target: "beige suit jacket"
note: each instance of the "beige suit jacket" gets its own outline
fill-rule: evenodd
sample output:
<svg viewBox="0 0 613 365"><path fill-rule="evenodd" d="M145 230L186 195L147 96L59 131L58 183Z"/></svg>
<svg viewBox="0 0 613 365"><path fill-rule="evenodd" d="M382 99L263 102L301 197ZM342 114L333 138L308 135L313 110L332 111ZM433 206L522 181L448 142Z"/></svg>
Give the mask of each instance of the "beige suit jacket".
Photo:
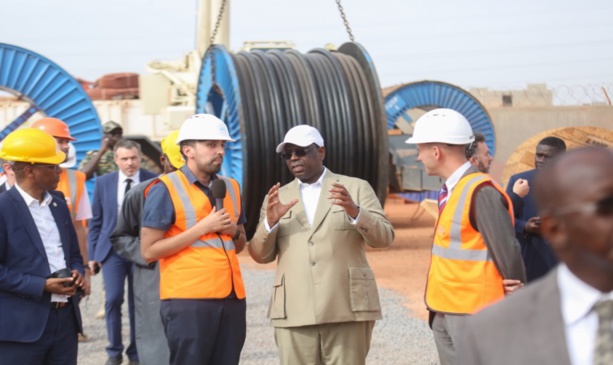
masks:
<svg viewBox="0 0 613 365"><path fill-rule="evenodd" d="M507 297L500 302L487 308L468 319L457 348L457 365L514 365L518 364L525 365L533 364L544 365L570 365L560 301L560 294L557 283L557 268L542 279Z"/></svg>
<svg viewBox="0 0 613 365"><path fill-rule="evenodd" d="M295 199L300 200L279 222L269 234L262 223L266 217L267 195L262 206L259 225L249 244L249 253L258 263L279 262L273 285L268 315L274 327L292 327L328 323L372 320L381 319L381 310L375 278L366 258L365 245L382 248L390 245L394 237L394 232L372 188L366 181L333 173L328 170L324 176L321 192L312 227L309 223L301 199L298 179L279 188L280 201L285 204ZM328 197L333 181L343 184L361 210L356 225L351 224L343 208L331 204Z"/></svg>

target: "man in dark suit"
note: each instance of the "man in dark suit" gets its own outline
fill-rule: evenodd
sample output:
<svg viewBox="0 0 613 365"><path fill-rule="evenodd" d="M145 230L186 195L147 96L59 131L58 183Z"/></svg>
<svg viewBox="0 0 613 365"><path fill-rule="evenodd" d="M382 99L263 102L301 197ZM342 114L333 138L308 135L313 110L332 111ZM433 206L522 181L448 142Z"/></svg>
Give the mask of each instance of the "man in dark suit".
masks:
<svg viewBox="0 0 613 365"><path fill-rule="evenodd" d="M155 177L154 173L140 169L140 145L133 141L127 140L121 140L115 144L114 153L114 158L119 170L99 177L96 182L92 207L93 213L88 234L90 265L94 274L94 265L101 265L106 291L105 305L107 333L109 344L106 349L108 356L107 365L114 365L122 363L122 353L124 348L121 335L121 308L124 298L124 289L126 278L128 279L128 292L130 327L130 344L125 351L131 364L138 364L138 356L135 341L134 308L132 278L132 263L120 257L111 246L110 236L116 226L117 216L126 193L131 187L145 180Z"/></svg>
<svg viewBox="0 0 613 365"><path fill-rule="evenodd" d="M495 364L500 365L523 364L560 365L596 364L601 365L613 363L613 334L611 321L613 316L613 168L613 153L610 149L588 148L569 151L538 171L533 189L540 209L541 232L560 260L560 264L543 278L477 314L467 321L458 349L458 365L474 365Z"/></svg>
<svg viewBox="0 0 613 365"><path fill-rule="evenodd" d="M124 199L118 221L110 239L113 247L120 256L134 263L133 274L134 286L136 343L139 359L143 364L152 365L168 365L170 360L170 353L160 315L160 291L159 266L156 261L150 264L145 261L141 255L140 232L142 214L146 193L158 177L140 183L130 190ZM179 147L176 143L178 135L178 130L170 134L161 141L162 152L160 159L165 174L173 172L184 165L184 161L181 155Z"/></svg>
<svg viewBox="0 0 613 365"><path fill-rule="evenodd" d="M0 174L0 194L8 190L13 186L15 182L15 178L14 173L12 170L12 165L8 162L0 159L0 163L3 171Z"/></svg>
<svg viewBox="0 0 613 365"><path fill-rule="evenodd" d="M4 364L26 364L30 365L47 364L77 364L77 333L82 332L81 319L75 296L78 287L83 288L83 263L71 217L65 199L49 194L57 185L61 170L58 165L64 160L65 154L59 150L53 137L41 130L28 128L13 132L6 137L0 151L0 158L10 162L16 178L14 187L0 195L0 278L0 362ZM64 273L56 279L53 274L60 271Z"/></svg>
<svg viewBox="0 0 613 365"><path fill-rule="evenodd" d="M534 195L530 190L523 198L516 193L516 184L521 183L531 186L537 170L543 167L550 159L567 150L564 141L556 137L546 137L537 144L535 158L535 169L516 174L511 177L507 185L506 191L513 203L515 215L515 232L521 247L528 282L538 279L544 275L557 264L557 260L549 246L542 237L540 231L540 218L537 212Z"/></svg>

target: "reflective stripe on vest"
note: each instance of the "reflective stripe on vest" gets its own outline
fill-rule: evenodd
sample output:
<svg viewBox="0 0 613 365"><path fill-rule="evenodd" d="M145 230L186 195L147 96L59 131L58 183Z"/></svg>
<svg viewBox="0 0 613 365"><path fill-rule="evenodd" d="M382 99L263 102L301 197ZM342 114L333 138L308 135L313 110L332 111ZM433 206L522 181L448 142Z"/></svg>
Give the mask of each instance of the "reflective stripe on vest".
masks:
<svg viewBox="0 0 613 365"><path fill-rule="evenodd" d="M79 176L80 172L73 170L63 168L60 177L60 181L58 184L57 190L61 191L67 199L66 200L72 219L74 222L85 183L85 176Z"/></svg>
<svg viewBox="0 0 613 365"><path fill-rule="evenodd" d="M196 211L186 192L182 187L182 183L177 174L169 174L168 177L174 186L181 202L185 215L187 230L197 224ZM234 243L232 239L222 241L221 237L216 237L206 240L197 240L190 246L195 247L202 247L223 248L226 250L234 250L235 248ZM221 177L226 184L227 192L231 191L230 198L232 199L235 210L237 206L236 197L234 193L231 184L227 179ZM236 212L234 222L236 222L238 217Z"/></svg>
<svg viewBox="0 0 613 365"><path fill-rule="evenodd" d="M485 183L489 183L501 193L507 201L509 214L513 222L512 206L510 200L506 194L488 175L478 173L465 176L458 182L436 224L435 236L432 251L432 258L426 290L426 304L430 309L438 312L458 314L470 314L495 301L502 298L504 294L501 275L496 267L481 234L470 224L470 211L473 197L477 188Z"/></svg>
<svg viewBox="0 0 613 365"><path fill-rule="evenodd" d="M479 261L491 261L491 257L486 249L474 250L462 249L462 227L460 223L464 212L464 208L467 203L467 195L469 194L470 188L473 184L479 184L486 181L485 176L481 176L480 174L476 174L477 176L470 178L466 184L465 188L461 192L459 199L453 214L453 223L450 229L450 245L446 248L437 245L433 245L432 254L443 258L456 260Z"/></svg>
<svg viewBox="0 0 613 365"><path fill-rule="evenodd" d="M201 236L194 242L175 254L159 260L160 266L160 299L188 299L225 298L234 291L237 298L241 299L245 297L245 290L234 243L229 234L222 234L211 232ZM175 221L165 233L164 237L172 237L178 235L194 226L212 211L213 205L207 195L195 184L190 184L185 175L180 170L163 176L159 180L167 187L175 212ZM241 207L239 186L236 181L228 178L220 177L226 184L228 193L224 199L224 205L234 223L238 222Z"/></svg>

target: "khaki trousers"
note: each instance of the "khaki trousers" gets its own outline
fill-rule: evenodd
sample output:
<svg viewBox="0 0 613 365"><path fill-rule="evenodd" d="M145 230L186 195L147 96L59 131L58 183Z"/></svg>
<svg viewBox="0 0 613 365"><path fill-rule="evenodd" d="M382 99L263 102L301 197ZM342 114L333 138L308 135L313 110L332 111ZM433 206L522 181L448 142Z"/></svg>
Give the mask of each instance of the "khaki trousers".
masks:
<svg viewBox="0 0 613 365"><path fill-rule="evenodd" d="M357 322L351 322L333 323L299 327L275 328L275 340L279 350L281 365L365 365L365 360L368 353L375 321L361 321Z"/></svg>

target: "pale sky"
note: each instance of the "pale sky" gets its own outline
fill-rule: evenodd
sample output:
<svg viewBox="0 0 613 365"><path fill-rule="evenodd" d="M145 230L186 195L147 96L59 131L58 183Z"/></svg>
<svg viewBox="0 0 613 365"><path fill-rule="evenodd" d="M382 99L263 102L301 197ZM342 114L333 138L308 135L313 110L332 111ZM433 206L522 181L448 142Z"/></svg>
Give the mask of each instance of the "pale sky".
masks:
<svg viewBox="0 0 613 365"><path fill-rule="evenodd" d="M546 83L551 86L562 85L613 85L613 1L609 0L366 0L342 0L344 9L356 39L367 49L373 59L383 86L428 79L448 82L462 87L523 88L528 83ZM74 76L93 81L105 73L124 72L144 72L146 63L153 60L176 60L195 48L197 0L106 0L102 1L76 0L0 0L0 41L29 49L51 59ZM231 49L238 50L246 40L290 40L304 53L330 43L340 45L349 40L334 0L231 0L230 4L231 18Z"/></svg>

